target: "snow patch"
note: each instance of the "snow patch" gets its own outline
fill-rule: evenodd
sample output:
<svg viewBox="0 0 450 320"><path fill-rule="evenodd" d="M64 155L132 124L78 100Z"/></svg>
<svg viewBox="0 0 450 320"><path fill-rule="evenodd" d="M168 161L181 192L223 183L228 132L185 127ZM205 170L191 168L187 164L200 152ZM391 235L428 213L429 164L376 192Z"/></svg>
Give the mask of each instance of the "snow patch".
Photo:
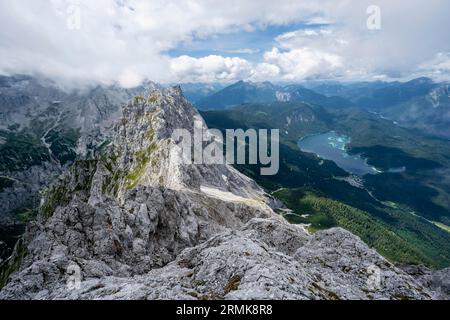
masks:
<svg viewBox="0 0 450 320"><path fill-rule="evenodd" d="M200 187L200 191L205 194L212 198L215 198L223 201L244 204L249 206L261 208L267 210L272 210L263 202L255 199L247 198L239 196L227 191L222 190L208 186L203 185Z"/></svg>

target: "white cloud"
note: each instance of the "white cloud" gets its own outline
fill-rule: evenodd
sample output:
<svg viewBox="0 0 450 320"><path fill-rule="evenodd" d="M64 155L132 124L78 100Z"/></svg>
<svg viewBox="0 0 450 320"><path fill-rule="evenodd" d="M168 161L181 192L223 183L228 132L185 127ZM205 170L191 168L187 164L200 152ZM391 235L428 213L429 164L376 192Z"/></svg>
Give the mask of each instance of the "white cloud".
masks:
<svg viewBox="0 0 450 320"><path fill-rule="evenodd" d="M274 79L278 80L280 78L281 70L278 66L273 64L267 63L260 63L255 66L255 67L250 78L251 80L258 81L265 81Z"/></svg>
<svg viewBox="0 0 450 320"><path fill-rule="evenodd" d="M449 80L450 78L450 52L440 52L434 57L432 59L421 64L418 69L418 73L427 75L438 79Z"/></svg>
<svg viewBox="0 0 450 320"><path fill-rule="evenodd" d="M313 49L304 46L303 48L293 49L286 52L280 52L279 49L275 48L264 54L264 60L268 63L278 67L280 70L280 75L282 80L300 80L314 77L329 78L331 74L332 74L343 67L343 59L339 56L322 51Z"/></svg>
<svg viewBox="0 0 450 320"><path fill-rule="evenodd" d="M128 81L132 72L134 79L147 78L162 82L176 80L170 73L171 61L164 51L174 48L181 42L190 40L194 37L201 37L242 30L252 30L260 26L275 24L285 24L301 20L309 4L282 0L275 2L267 0L254 1L229 0L225 2L217 0L153 0L149 1L133 0L32 0L16 0L12 1L0 1L0 73L38 73L57 79L69 79L74 82L97 82L110 83L116 81ZM73 13L67 10L75 5L80 8L80 30L71 30L68 26L68 20ZM227 78L238 72L234 69L230 71L224 70L220 77Z"/></svg>
<svg viewBox="0 0 450 320"><path fill-rule="evenodd" d="M325 26L303 29L279 35L276 39L279 47L288 51L305 50L310 50L318 52L325 56L339 57L340 64L329 69L332 75L339 78L355 79L406 78L414 76L425 75L435 76L446 74L449 79L450 74L443 72L442 67L435 56L439 52L450 52L450 34L444 30L450 29L450 22L446 17L450 15L450 3L440 0L426 3L418 0L407 1L401 0L396 1L380 0L376 3L381 8L382 30L368 30L366 24L367 15L363 14L371 1L348 1L345 5L337 5L333 8L327 7L322 11L321 19L336 22ZM316 72L317 77L330 73L326 72ZM320 55L316 55L316 59L320 59Z"/></svg>
<svg viewBox="0 0 450 320"><path fill-rule="evenodd" d="M225 57L215 55L199 58L184 56L172 59L170 68L171 72L175 78L182 82L208 82L221 81L228 82L243 79L248 79L261 81L268 80L282 80L287 81L302 80L307 78L316 77L329 78L342 67L342 58L332 54L307 48L296 49L285 52L281 52L276 47L265 53L264 58L265 62L261 63L251 63L245 59Z"/></svg>
<svg viewBox="0 0 450 320"><path fill-rule="evenodd" d="M254 54L260 52L260 50L259 49L247 48L241 48L237 49L225 50L220 50L227 53L242 54Z"/></svg>
<svg viewBox="0 0 450 320"><path fill-rule="evenodd" d="M326 19L322 16L313 16L304 23L307 25L328 25L333 23L333 21L332 20L328 20Z"/></svg>
<svg viewBox="0 0 450 320"><path fill-rule="evenodd" d="M175 79L182 82L203 82L226 81L234 81L238 79L247 78L251 72L251 64L247 61L243 59L235 57L231 58L214 55L210 55L202 58L195 58L187 56L182 56L171 60L171 71Z"/></svg>
<svg viewBox="0 0 450 320"><path fill-rule="evenodd" d="M144 77L137 72L134 71L129 69L125 69L121 74L119 74L118 82L122 87L126 88L130 88L135 87L142 83L145 79Z"/></svg>
<svg viewBox="0 0 450 320"><path fill-rule="evenodd" d="M276 37L275 39L280 47L286 49L294 49L306 47L310 47L319 50L333 52L337 53L348 47L350 43L343 35L338 33L335 27L329 26L313 29L302 29L295 31L284 33Z"/></svg>
<svg viewBox="0 0 450 320"><path fill-rule="evenodd" d="M366 28L366 9L372 0L277 0L244 1L240 0L153 0L149 1L133 0L15 0L0 2L0 73L39 73L59 80L68 79L74 83L119 82L124 85L131 85L145 78L162 82L191 81L230 81L241 78L268 80L297 79L334 76L350 78L401 77L422 71L441 75L446 74L447 61L436 60L436 54L450 52L450 5L447 0L422 1L418 0L377 0L381 9L382 29L375 31ZM195 58L184 56L171 58L165 53L184 42L225 33L250 31L272 25L288 25L295 22L305 22L309 29L286 33L276 38L276 48L268 52L261 52L262 61L258 63L239 58L228 58L217 56ZM71 30L67 27L68 9L72 5L80 6L80 30ZM253 49L230 50L237 54L256 54ZM328 25L314 28L318 24Z"/></svg>

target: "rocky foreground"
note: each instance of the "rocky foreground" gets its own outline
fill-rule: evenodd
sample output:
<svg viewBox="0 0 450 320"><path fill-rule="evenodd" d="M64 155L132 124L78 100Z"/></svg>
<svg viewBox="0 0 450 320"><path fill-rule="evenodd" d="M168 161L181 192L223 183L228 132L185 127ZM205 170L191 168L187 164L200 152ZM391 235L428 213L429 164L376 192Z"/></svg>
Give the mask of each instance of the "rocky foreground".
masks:
<svg viewBox="0 0 450 320"><path fill-rule="evenodd" d="M29 225L22 241L16 246L14 254L2 268L0 299L435 299L448 297L448 271L442 271L442 276L396 267L366 245L356 236L340 228L310 234L301 226L289 224L273 211L279 204L268 196L254 181L227 165L187 165L182 162L179 142L170 138L174 129L184 128L193 131L194 122L202 121L200 115L183 97L179 88L165 90L154 88L132 100L123 110L123 116L116 125L114 139L94 160L79 161L51 187L45 196L38 220Z"/></svg>

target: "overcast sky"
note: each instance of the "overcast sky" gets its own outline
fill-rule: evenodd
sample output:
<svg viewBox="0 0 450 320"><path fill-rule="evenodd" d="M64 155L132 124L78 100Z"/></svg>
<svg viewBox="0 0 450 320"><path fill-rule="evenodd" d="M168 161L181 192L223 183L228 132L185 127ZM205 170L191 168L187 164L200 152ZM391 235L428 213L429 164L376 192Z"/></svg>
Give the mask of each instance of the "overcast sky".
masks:
<svg viewBox="0 0 450 320"><path fill-rule="evenodd" d="M135 86L145 79L161 82L230 82L238 80L269 81L298 81L312 79L360 80L408 78L424 75L440 80L450 80L450 1L446 0L275 0L219 0L181 0L175 1L147 0L0 0L0 74L39 74L56 80L77 83L119 83L124 86ZM379 26L376 12L367 8L371 5L378 5L381 19Z"/></svg>

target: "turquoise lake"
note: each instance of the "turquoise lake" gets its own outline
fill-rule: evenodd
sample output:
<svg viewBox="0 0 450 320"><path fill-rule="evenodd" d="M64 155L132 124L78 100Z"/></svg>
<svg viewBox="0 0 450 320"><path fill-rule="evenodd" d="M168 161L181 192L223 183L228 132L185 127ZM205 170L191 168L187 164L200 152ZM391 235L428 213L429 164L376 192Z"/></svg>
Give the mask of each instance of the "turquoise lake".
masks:
<svg viewBox="0 0 450 320"><path fill-rule="evenodd" d="M344 135L340 135L333 131L327 133L309 136L299 140L298 145L303 152L313 153L323 159L333 161L338 166L349 173L361 176L367 174L376 174L380 172L377 169L367 164L367 160L359 155L351 155L346 152L346 145L351 142L350 138Z"/></svg>

